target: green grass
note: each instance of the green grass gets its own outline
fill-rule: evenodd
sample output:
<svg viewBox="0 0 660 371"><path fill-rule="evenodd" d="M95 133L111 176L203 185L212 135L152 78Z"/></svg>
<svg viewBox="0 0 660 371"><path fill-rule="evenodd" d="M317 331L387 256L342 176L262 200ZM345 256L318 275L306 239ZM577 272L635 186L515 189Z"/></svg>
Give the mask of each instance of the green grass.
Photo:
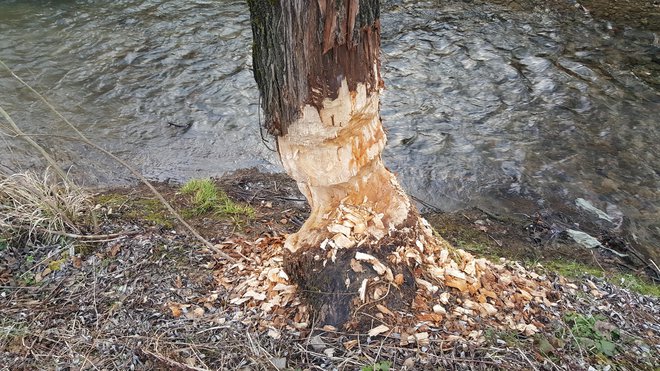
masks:
<svg viewBox="0 0 660 371"><path fill-rule="evenodd" d="M644 295L652 296L656 297L660 297L660 285L649 282L639 277L637 277L631 274L616 273L609 281L619 286L626 288Z"/></svg>
<svg viewBox="0 0 660 371"><path fill-rule="evenodd" d="M660 286L643 278L635 276L631 274L611 272L606 272L598 268L573 261L561 260L554 260L542 263L546 270L555 272L565 277L573 279L578 279L586 274L604 279L609 282L616 285L644 295L660 297ZM528 266L532 266L536 264L525 264Z"/></svg>
<svg viewBox="0 0 660 371"><path fill-rule="evenodd" d="M604 271L600 269L573 261L559 260L551 260L553 261L543 262L541 264L550 271L556 272L562 276L569 278L579 278L586 274L602 278L604 275Z"/></svg>
<svg viewBox="0 0 660 371"><path fill-rule="evenodd" d="M194 215L200 215L212 212L221 217L245 217L249 219L253 218L255 214L254 209L248 205L241 205L231 200L224 191L218 189L214 183L209 179L193 179L184 184L181 189L181 193L191 195L192 199L193 207L192 211Z"/></svg>

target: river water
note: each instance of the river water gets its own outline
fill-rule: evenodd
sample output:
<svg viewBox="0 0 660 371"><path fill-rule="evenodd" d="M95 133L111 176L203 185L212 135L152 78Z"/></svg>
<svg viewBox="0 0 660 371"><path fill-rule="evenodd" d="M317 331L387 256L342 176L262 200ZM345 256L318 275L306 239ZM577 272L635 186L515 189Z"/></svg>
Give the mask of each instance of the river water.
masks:
<svg viewBox="0 0 660 371"><path fill-rule="evenodd" d="M387 87L382 100L382 114L389 140L384 159L411 194L445 211L474 205L496 212L529 212L536 208L567 208L580 198L612 217L612 229L622 224L627 236L645 247L646 253L657 258L660 241L660 94L660 42L656 33L639 29L622 27L578 13L571 18L548 9L514 11L501 6L455 1L393 1L385 3L382 18L383 76ZM0 59L44 95L90 139L128 161L151 179L183 181L192 177L217 176L236 169L255 167L267 171L282 171L275 155L262 141L259 129L258 95L251 71L251 29L245 1L175 0L0 1ZM0 73L0 104L20 126L53 152L62 165L90 185L131 183L133 179L112 161L72 138L74 134L3 69ZM0 120L0 172L12 172L44 166L36 153L20 139L11 137L5 121Z"/></svg>

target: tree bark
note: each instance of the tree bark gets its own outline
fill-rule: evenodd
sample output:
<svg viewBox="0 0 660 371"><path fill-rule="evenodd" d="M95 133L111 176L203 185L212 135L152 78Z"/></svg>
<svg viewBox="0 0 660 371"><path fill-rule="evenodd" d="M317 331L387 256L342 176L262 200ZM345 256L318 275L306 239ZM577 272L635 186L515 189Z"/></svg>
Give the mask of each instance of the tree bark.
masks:
<svg viewBox="0 0 660 371"><path fill-rule="evenodd" d="M381 156L386 140L379 113L380 95L383 84L380 74L380 28L378 0L249 0L254 39L253 52L254 74L259 87L268 131L277 137L278 152L286 172L295 179L311 206L311 215L298 232L288 237L286 244L285 270L299 286L323 323L335 325L356 325L359 320L354 314L367 302L366 297L386 296L389 307L395 309L408 305L415 294L414 264L395 258L393 253L411 246L425 254L432 254L441 250L445 241L435 238L427 224L422 220L392 173L384 167Z"/></svg>

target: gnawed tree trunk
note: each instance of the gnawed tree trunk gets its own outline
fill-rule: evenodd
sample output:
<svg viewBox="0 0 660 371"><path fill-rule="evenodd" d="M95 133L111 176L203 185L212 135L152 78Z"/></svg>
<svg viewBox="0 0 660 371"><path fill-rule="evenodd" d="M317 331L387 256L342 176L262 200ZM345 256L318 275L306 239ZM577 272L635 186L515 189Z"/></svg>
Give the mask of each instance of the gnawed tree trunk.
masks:
<svg viewBox="0 0 660 371"><path fill-rule="evenodd" d="M380 73L380 28L378 0L249 0L254 38L254 71L266 117L265 126L277 138L278 150L284 168L295 180L311 205L311 215L299 231L287 239L285 269L302 290L323 323L335 325L353 323L355 312L370 295L394 309L409 305L414 297L416 285L412 267L418 256L438 253L445 242L435 238L391 173L384 167L381 156L386 140L379 113L380 93L383 85ZM417 252L405 256L411 247Z"/></svg>

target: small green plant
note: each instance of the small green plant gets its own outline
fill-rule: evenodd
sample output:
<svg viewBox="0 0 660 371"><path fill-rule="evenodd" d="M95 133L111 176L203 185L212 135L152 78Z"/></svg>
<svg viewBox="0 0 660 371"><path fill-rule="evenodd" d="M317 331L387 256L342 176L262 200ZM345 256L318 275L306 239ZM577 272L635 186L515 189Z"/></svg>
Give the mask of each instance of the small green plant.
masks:
<svg viewBox="0 0 660 371"><path fill-rule="evenodd" d="M575 338L579 345L585 347L591 352L596 355L600 354L611 357L617 354L617 346L615 342L620 339L620 332L615 326L606 321L605 317L599 316L584 315L576 313L569 313L564 316L564 322L568 325L573 337Z"/></svg>
<svg viewBox="0 0 660 371"><path fill-rule="evenodd" d="M192 200L195 210L198 215L211 211L217 207L220 201L219 193L214 184L210 179L192 179L185 184L181 189L182 194L192 194L193 196Z"/></svg>
<svg viewBox="0 0 660 371"><path fill-rule="evenodd" d="M376 363L372 365L362 367L361 371L389 371L392 364L388 361L382 361Z"/></svg>
<svg viewBox="0 0 660 371"><path fill-rule="evenodd" d="M249 218L253 218L255 213L254 209L247 205L241 205L231 200L222 190L218 190L214 183L209 179L193 179L186 183L181 189L182 194L192 194L193 212L195 215L199 215L212 212L219 216L243 216Z"/></svg>
<svg viewBox="0 0 660 371"><path fill-rule="evenodd" d="M615 284L641 294L651 296L660 297L660 285L656 284L652 282L648 282L641 278L630 274L615 274L611 281Z"/></svg>
<svg viewBox="0 0 660 371"><path fill-rule="evenodd" d="M32 271L28 271L21 274L19 278L23 285L26 286L31 286L35 284L36 283L36 279L35 275Z"/></svg>

